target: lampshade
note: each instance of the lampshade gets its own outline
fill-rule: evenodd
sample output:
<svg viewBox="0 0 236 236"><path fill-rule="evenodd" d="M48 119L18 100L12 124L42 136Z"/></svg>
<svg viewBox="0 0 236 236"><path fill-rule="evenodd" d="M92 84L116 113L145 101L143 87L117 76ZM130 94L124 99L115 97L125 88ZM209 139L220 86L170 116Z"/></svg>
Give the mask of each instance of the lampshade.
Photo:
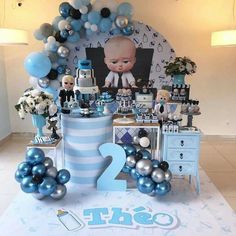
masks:
<svg viewBox="0 0 236 236"><path fill-rule="evenodd" d="M28 43L28 33L26 31L17 29L1 28L0 29L0 45L27 45Z"/></svg>
<svg viewBox="0 0 236 236"><path fill-rule="evenodd" d="M236 30L227 30L225 31L221 31L213 32L211 36L211 46L229 46L236 45Z"/></svg>

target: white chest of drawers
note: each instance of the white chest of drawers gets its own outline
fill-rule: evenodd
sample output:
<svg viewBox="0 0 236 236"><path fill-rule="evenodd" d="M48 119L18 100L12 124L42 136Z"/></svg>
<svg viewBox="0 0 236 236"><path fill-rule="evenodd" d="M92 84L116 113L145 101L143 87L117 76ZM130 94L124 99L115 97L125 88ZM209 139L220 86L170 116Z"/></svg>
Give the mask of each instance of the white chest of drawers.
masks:
<svg viewBox="0 0 236 236"><path fill-rule="evenodd" d="M198 165L199 167L199 162L200 140L200 131L195 131L191 132L167 133L162 134L162 160L169 162L169 168L173 175L189 175L189 181L191 184L191 176L195 176L196 180L196 190L198 194L200 191L200 187L199 170Z"/></svg>

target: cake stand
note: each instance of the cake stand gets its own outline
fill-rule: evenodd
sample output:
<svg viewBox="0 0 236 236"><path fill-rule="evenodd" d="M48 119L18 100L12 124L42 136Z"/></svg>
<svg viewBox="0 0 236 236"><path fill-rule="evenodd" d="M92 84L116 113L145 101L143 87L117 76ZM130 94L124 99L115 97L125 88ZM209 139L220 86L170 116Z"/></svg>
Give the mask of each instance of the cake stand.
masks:
<svg viewBox="0 0 236 236"><path fill-rule="evenodd" d="M126 124L130 124L135 122L136 121L132 118L126 116L131 115L133 115L133 113L116 113L117 115L121 115L122 117L115 118L113 121L116 123Z"/></svg>

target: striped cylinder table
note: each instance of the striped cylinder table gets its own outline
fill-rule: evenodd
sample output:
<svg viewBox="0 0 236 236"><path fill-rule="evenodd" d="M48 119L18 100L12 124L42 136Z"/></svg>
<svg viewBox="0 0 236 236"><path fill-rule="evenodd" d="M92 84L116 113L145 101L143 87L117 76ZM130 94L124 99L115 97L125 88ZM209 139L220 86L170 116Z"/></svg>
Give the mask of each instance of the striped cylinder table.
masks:
<svg viewBox="0 0 236 236"><path fill-rule="evenodd" d="M62 114L62 131L64 143L65 167L69 170L71 174L71 178L70 182L78 185L81 187L95 187L97 179L101 174L107 166L109 164L107 158L103 158L100 154L98 149L101 144L109 142L112 142L112 116L94 117L87 118L75 117L69 116L71 115Z"/></svg>

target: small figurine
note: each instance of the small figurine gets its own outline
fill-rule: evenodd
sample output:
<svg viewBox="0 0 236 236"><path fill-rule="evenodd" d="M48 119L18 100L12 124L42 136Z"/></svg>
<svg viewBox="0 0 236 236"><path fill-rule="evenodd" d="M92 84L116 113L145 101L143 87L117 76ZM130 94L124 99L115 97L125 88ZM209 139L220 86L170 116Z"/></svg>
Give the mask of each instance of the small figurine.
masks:
<svg viewBox="0 0 236 236"><path fill-rule="evenodd" d="M58 130L57 125L58 120L57 118L57 114L56 114L52 116L51 115L48 119L48 121L49 127L48 125L47 129L52 131L51 138L55 140L59 139L60 137L56 132L57 128Z"/></svg>
<svg viewBox="0 0 236 236"><path fill-rule="evenodd" d="M112 38L105 44L104 48L104 52L105 56L104 61L110 71L105 79L105 83L104 87L127 88L137 88L134 76L132 74L130 71L133 67L136 61L136 48L134 42L128 38L123 36L117 36Z"/></svg>
<svg viewBox="0 0 236 236"><path fill-rule="evenodd" d="M154 113L156 113L158 117L158 119L163 120L167 120L168 116L168 110L167 103L170 99L170 93L166 90L158 90L156 97L156 104L154 108Z"/></svg>
<svg viewBox="0 0 236 236"><path fill-rule="evenodd" d="M59 94L60 104L62 108L62 113L70 113L70 110L68 108L66 109L67 104L74 98L74 93L73 89L74 85L74 77L70 75L65 75L62 79L62 85L63 89L61 90Z"/></svg>

